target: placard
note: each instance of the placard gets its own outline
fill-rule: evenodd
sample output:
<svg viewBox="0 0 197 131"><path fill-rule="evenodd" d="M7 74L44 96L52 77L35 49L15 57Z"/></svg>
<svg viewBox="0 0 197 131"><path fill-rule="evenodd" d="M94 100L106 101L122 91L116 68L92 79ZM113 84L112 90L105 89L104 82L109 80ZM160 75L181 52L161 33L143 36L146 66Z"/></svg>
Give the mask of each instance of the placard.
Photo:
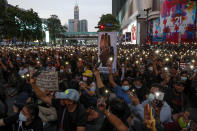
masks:
<svg viewBox="0 0 197 131"><path fill-rule="evenodd" d="M37 78L36 82L37 86L41 89L52 91L56 91L59 90L58 85L59 85L58 82L58 73L56 72L42 72Z"/></svg>
<svg viewBox="0 0 197 131"><path fill-rule="evenodd" d="M110 60L111 58L112 62L112 71L114 72L116 71L117 55L117 32L99 32L98 43L98 57L100 58L98 58L101 62L100 68L100 72L106 73L110 73L109 72L107 65L107 64Z"/></svg>

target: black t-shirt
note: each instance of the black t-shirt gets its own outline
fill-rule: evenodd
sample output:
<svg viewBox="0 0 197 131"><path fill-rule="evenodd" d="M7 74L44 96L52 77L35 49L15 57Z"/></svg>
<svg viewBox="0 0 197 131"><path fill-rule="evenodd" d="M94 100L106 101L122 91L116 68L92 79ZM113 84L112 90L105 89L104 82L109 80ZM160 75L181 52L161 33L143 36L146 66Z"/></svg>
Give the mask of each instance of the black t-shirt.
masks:
<svg viewBox="0 0 197 131"><path fill-rule="evenodd" d="M183 93L179 95L175 95L174 93L174 89L169 89L166 94L164 98L165 101L169 104L172 109L172 113L174 114L179 113L184 111L187 106L187 99L184 93Z"/></svg>
<svg viewBox="0 0 197 131"><path fill-rule="evenodd" d="M88 117L88 116L84 107L79 102L77 106L77 107L74 112L68 112L68 111L65 107L61 106L60 101L61 100L53 99L52 102L52 106L56 108L57 115L58 119L58 128L59 128L61 124L61 120L63 119L63 129L67 131L76 131L77 127L85 127L87 123ZM65 109L65 114L64 112Z"/></svg>
<svg viewBox="0 0 197 131"><path fill-rule="evenodd" d="M18 119L19 114L16 114L9 117L5 118L4 117L4 122L5 124L10 126L14 124L14 128L13 131L43 131L43 124L40 118L38 116L30 125L26 126L25 127L25 123L21 121L19 121L19 117ZM20 125L21 123L21 127Z"/></svg>
<svg viewBox="0 0 197 131"><path fill-rule="evenodd" d="M143 102L146 98L147 93L148 95L148 89L146 87L142 86L140 89L136 89L136 93L140 101L141 102Z"/></svg>

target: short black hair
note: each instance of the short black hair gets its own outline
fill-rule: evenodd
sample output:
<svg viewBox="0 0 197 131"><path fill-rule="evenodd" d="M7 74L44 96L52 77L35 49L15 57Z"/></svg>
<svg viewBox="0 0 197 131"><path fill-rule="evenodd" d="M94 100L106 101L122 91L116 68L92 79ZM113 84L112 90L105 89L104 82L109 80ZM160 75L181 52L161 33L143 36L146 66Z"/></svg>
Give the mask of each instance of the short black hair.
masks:
<svg viewBox="0 0 197 131"><path fill-rule="evenodd" d="M35 117L34 118L38 117L39 113L39 109L37 105L33 104L29 104L25 106L28 110L31 115Z"/></svg>
<svg viewBox="0 0 197 131"><path fill-rule="evenodd" d="M129 85L130 83L129 79L126 79L126 78L122 80L121 84L123 84L124 81L128 81Z"/></svg>

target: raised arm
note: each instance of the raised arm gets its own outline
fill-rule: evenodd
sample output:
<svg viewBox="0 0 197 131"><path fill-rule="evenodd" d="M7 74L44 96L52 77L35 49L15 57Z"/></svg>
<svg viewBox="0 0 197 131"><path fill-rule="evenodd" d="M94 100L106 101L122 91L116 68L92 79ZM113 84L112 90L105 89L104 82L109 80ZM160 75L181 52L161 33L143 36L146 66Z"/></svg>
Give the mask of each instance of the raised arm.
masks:
<svg viewBox="0 0 197 131"><path fill-rule="evenodd" d="M155 55L153 58L153 69L156 76L158 75L158 72L156 64L157 62Z"/></svg>
<svg viewBox="0 0 197 131"><path fill-rule="evenodd" d="M3 126L5 126L4 120L2 119L0 119L0 127Z"/></svg>
<svg viewBox="0 0 197 131"><path fill-rule="evenodd" d="M117 85L114 81L112 71L112 66L110 66L109 69L109 81L111 85L112 83L113 88L116 88L116 84Z"/></svg>
<svg viewBox="0 0 197 131"><path fill-rule="evenodd" d="M46 104L52 105L52 98L47 96L47 95L40 90L36 84L36 83L35 79L31 78L30 82L33 89L38 98L45 103L48 103Z"/></svg>
<svg viewBox="0 0 197 131"><path fill-rule="evenodd" d="M103 88L104 86L104 85L101 79L99 70L95 70L94 72L95 78L96 76L97 86L99 88Z"/></svg>
<svg viewBox="0 0 197 131"><path fill-rule="evenodd" d="M129 130L123 122L116 116L112 113L106 110L106 104L104 101L102 105L97 104L98 109L102 112L103 112L106 117L109 121L117 130L118 131L129 131ZM99 101L98 103L100 103Z"/></svg>

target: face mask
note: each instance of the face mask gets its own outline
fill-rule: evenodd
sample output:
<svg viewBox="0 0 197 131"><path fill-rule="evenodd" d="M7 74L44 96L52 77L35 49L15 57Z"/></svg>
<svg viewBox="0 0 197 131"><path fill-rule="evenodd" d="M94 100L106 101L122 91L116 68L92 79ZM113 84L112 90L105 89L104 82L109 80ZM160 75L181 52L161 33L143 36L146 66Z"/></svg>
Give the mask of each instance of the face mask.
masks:
<svg viewBox="0 0 197 131"><path fill-rule="evenodd" d="M141 88L141 86L135 85L136 88L139 89Z"/></svg>
<svg viewBox="0 0 197 131"><path fill-rule="evenodd" d="M60 68L60 73L63 73L65 71L61 69Z"/></svg>
<svg viewBox="0 0 197 131"><path fill-rule="evenodd" d="M26 115L25 117L20 111L19 118L19 120L25 122L27 121Z"/></svg>
<svg viewBox="0 0 197 131"><path fill-rule="evenodd" d="M87 77L83 77L83 81L87 81Z"/></svg>
<svg viewBox="0 0 197 131"><path fill-rule="evenodd" d="M153 67L149 67L149 69L148 67L149 71L153 71Z"/></svg>
<svg viewBox="0 0 197 131"><path fill-rule="evenodd" d="M129 90L129 86L122 86L122 90L127 91Z"/></svg>
<svg viewBox="0 0 197 131"><path fill-rule="evenodd" d="M150 93L149 96L149 98L148 98L151 103L155 98L154 94Z"/></svg>
<svg viewBox="0 0 197 131"><path fill-rule="evenodd" d="M183 81L186 81L187 79L187 77L181 77L182 82Z"/></svg>

